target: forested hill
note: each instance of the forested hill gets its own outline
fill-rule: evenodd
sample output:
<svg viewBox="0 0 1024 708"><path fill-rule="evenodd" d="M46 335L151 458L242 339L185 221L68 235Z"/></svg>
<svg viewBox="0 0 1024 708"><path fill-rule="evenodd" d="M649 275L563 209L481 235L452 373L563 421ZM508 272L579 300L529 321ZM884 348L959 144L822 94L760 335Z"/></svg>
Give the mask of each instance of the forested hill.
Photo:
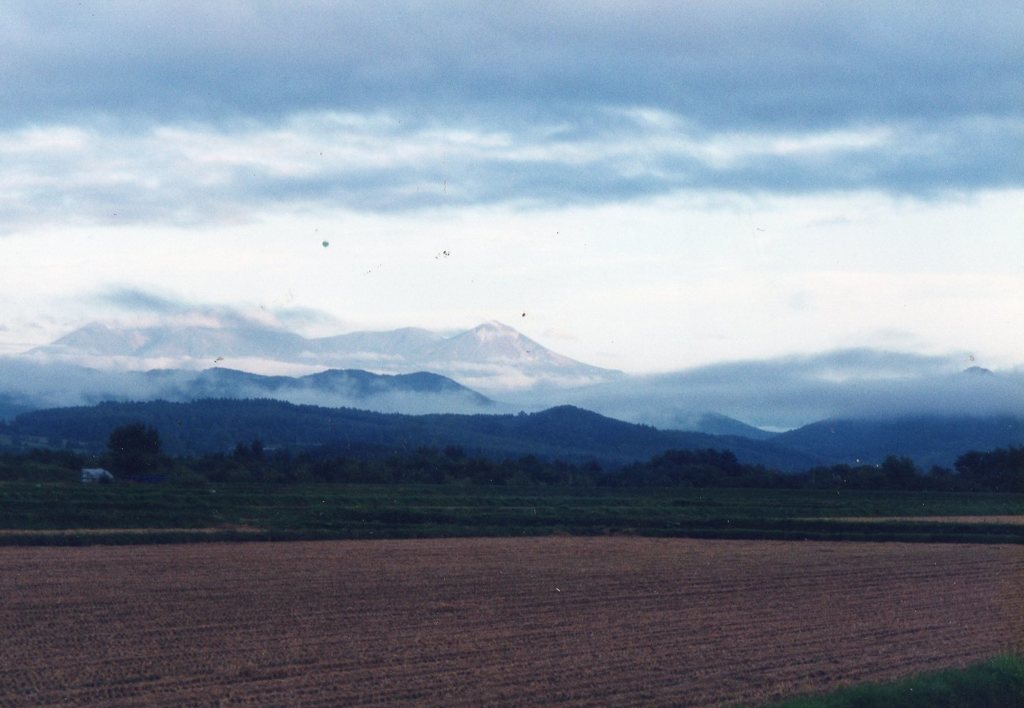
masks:
<svg viewBox="0 0 1024 708"><path fill-rule="evenodd" d="M8 434L23 444L44 444L94 451L102 450L113 428L137 421L157 428L166 451L177 456L230 451L237 443L260 439L267 448L324 448L332 454L385 454L392 451L405 452L421 447L462 446L467 452L498 458L532 455L571 462L596 460L609 468L647 459L668 449L716 449L732 451L744 464L759 464L786 471L803 470L824 461L812 454L790 450L773 443L739 437L664 430L617 421L579 408L563 406L532 414L504 415L403 415L289 404L281 401L210 399L192 402L105 403L94 406L43 410L22 414L9 426Z"/></svg>
<svg viewBox="0 0 1024 708"><path fill-rule="evenodd" d="M817 455L850 465L881 462L888 454L910 457L925 471L934 465L951 467L955 459L969 450L987 450L1024 445L1024 419L1008 416L914 416L890 420L828 420L810 424L774 437L774 441L785 447Z"/></svg>

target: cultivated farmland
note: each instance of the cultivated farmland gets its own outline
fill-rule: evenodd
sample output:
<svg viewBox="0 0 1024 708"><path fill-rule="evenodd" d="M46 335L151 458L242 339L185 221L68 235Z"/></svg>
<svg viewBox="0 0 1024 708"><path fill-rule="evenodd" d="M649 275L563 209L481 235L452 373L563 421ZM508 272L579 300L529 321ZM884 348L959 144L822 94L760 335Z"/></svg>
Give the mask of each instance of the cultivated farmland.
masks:
<svg viewBox="0 0 1024 708"><path fill-rule="evenodd" d="M521 539L453 539L69 548L0 547L0 705L181 703L432 704L712 704L762 701L800 692L966 664L1004 651L1024 651L1024 547L1017 545L904 544L550 537Z"/></svg>

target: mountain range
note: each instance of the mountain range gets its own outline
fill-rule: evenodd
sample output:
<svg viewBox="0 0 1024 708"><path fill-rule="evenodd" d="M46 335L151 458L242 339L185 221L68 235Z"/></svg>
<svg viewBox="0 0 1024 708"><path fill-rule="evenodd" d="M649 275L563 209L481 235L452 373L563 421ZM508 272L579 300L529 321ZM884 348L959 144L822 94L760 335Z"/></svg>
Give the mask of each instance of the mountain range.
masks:
<svg viewBox="0 0 1024 708"><path fill-rule="evenodd" d="M405 374L378 374L356 369L331 369L303 376L266 376L224 368L212 368L197 372L185 370L153 370L140 374L146 383L153 387L151 398L176 401L187 401L206 398L265 398L332 407L359 406L376 410L394 409L386 412L408 412L417 407L426 412L441 408L475 410L486 410L495 408L495 401L446 377L428 372Z"/></svg>
<svg viewBox="0 0 1024 708"><path fill-rule="evenodd" d="M423 446L438 448L461 446L468 452L498 459L528 455L573 462L597 461L608 469L644 460L670 449L711 449L732 451L741 462L791 472L837 464L862 465L879 464L889 455L911 457L924 471L935 465L951 468L958 456L970 451L1024 445L1024 418L920 418L891 421L823 421L761 441L745 437L658 429L611 419L573 406L562 406L534 413L474 415L444 414L415 415L384 414L349 408L326 408L269 400L210 399L180 403L162 401L100 404L96 406L52 409L23 413L8 425L0 425L0 435L16 448L35 445L101 452L112 429L128 423L141 422L157 428L170 454L195 455L230 451L238 443L258 439L268 448L329 451L335 454L374 456L408 452Z"/></svg>
<svg viewBox="0 0 1024 708"><path fill-rule="evenodd" d="M34 348L24 355L35 361L55 361L102 369L147 370L157 368L204 369L214 365L265 372L308 372L329 369L364 369L375 373L404 374L427 371L446 376L466 386L489 393L545 387L568 388L610 381L623 377L621 372L584 364L551 351L512 328L498 322L489 322L451 336L413 327L381 332L354 332L330 337L308 338L281 329L244 321L223 326L169 325L143 327L113 327L100 323L90 323L44 346Z"/></svg>
<svg viewBox="0 0 1024 708"><path fill-rule="evenodd" d="M506 405L505 409L535 411L568 403L623 420L670 428L758 435L757 430L725 429L715 415L741 421L761 430L788 430L822 419L852 419L923 415L1024 416L1024 370L993 372L974 365L964 370L952 356L921 355L865 349L846 349L809 355L716 364L660 374L632 375L583 363L554 352L508 326L493 321L453 335L413 328L309 338L249 319L235 318L228 321L139 327L117 327L96 323L86 325L49 344L0 362L0 405L4 394L31 400L35 407L95 402L105 386L113 400L126 400L125 386L101 382L102 373L176 369L192 371L214 368L279 375L311 374L333 369L396 375L430 371ZM440 398L427 407L408 400L409 405L371 408L407 412L473 412L464 401L448 408ZM329 405L362 405L367 397L303 399L291 392L280 399ZM175 401L183 397L150 392L153 386L138 384L140 401L160 395ZM45 396L30 391L57 380L62 386ZM17 373L32 363L46 368ZM89 393L76 399L78 388Z"/></svg>
<svg viewBox="0 0 1024 708"><path fill-rule="evenodd" d="M474 415L438 414L415 416L377 413L347 408L325 408L268 400L208 400L180 403L157 401L141 403L106 403L91 407L76 407L36 411L20 415L6 428L7 434L25 440L101 452L113 427L140 421L159 430L166 450L173 454L194 455L231 450L237 443L259 438L265 446L295 449L326 448L341 454L387 454L429 446L440 448L456 444L469 452L499 459L529 455L574 462L597 460L603 465L613 467L647 459L670 448L730 449L743 461L786 470L803 469L823 460L812 454L787 449L770 442L732 436L714 436L695 432L667 431L619 421L568 405L530 414Z"/></svg>
<svg viewBox="0 0 1024 708"><path fill-rule="evenodd" d="M509 327L492 321L452 336L415 328L311 338L247 320L220 324L117 327L94 323L17 357L0 357L0 420L43 409L93 406L104 401L185 403L206 399L267 399L330 409L348 408L390 414L482 414L482 420L522 411L533 413L570 408L672 434L682 431L716 436L702 441L730 449L753 442L770 443L772 452L744 447L753 457L789 469L813 463L878 463L889 454L908 455L924 465L948 465L965 450L1024 444L1024 375L1018 371L993 372L974 365L962 371L949 358L857 349L842 350L806 356L719 364L657 375L632 375L579 362L551 351ZM621 459L642 448L629 448L613 454L597 445L609 459ZM516 442L491 443L499 450L523 450ZM272 375L243 370L262 368L289 371ZM565 435L576 439L585 432L568 425ZM584 455L580 448L557 447L567 454Z"/></svg>
<svg viewBox="0 0 1024 708"><path fill-rule="evenodd" d="M915 416L886 420L829 420L817 422L771 437L772 442L786 448L804 452L845 464L876 464L889 455L911 457L918 466L926 471L935 465L949 468L958 456L969 450L987 451L997 448L1024 445L1024 418L1008 416L970 417L949 415L944 417L928 416Z"/></svg>
<svg viewBox="0 0 1024 708"><path fill-rule="evenodd" d="M0 358L0 420L9 419L20 413L46 408L91 405L106 401L137 401L160 400L183 402L207 398L252 399L265 398L331 407L353 407L380 412L425 413L448 412L495 412L503 410L495 401L444 376L427 372L404 374L376 374L361 370L328 370L302 376L269 376L218 367L198 371L185 369L157 369L146 371L106 371L50 362L27 361Z"/></svg>

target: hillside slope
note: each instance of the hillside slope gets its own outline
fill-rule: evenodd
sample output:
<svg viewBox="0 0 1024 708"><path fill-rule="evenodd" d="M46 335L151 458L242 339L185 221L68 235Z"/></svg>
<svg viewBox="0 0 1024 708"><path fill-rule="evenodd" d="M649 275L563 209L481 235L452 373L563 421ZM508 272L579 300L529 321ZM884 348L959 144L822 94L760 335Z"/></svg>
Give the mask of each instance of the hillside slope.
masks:
<svg viewBox="0 0 1024 708"><path fill-rule="evenodd" d="M267 400L233 400L213 399L195 402L104 403L97 406L36 411L18 416L10 426L10 432L22 439L45 440L49 444L101 451L113 427L137 421L158 428L168 453L189 455L228 451L238 442L260 439L268 447L308 448L327 447L338 453L364 454L411 450L421 446L462 446L469 452L497 458L535 454L546 458L573 461L597 460L609 467L643 460L672 448L711 448L732 450L741 461L787 470L800 470L822 461L813 455L789 450L772 442L658 429L615 420L568 405L532 414L504 415L467 415L441 414L416 416L375 413L352 409L331 409Z"/></svg>
<svg viewBox="0 0 1024 708"><path fill-rule="evenodd" d="M1000 447L1024 445L1024 419L1008 416L967 417L914 416L889 420L828 420L814 423L776 436L771 440L786 447L851 465L880 463L889 455L911 457L924 471L936 464L950 469L958 456L970 450L985 451Z"/></svg>

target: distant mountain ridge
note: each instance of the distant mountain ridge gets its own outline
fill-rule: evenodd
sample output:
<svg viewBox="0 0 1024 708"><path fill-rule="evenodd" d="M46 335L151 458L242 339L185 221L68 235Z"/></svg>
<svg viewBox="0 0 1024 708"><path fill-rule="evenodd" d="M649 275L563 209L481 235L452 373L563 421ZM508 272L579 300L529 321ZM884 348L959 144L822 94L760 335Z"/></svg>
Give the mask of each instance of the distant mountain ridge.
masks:
<svg viewBox="0 0 1024 708"><path fill-rule="evenodd" d="M910 416L887 420L825 420L774 436L773 441L788 448L826 457L845 464L876 464L889 455L910 457L926 471L934 465L950 467L958 456L969 450L986 451L997 448L1024 445L1024 419L1011 416L968 417L964 416Z"/></svg>
<svg viewBox="0 0 1024 708"><path fill-rule="evenodd" d="M101 450L112 428L126 423L143 422L158 428L170 453L194 455L231 450L236 443L259 438L267 445L295 449L328 448L339 454L385 454L410 451L424 445L440 449L453 444L496 459L532 455L575 462L597 460L608 467L646 460L669 449L712 449L732 451L741 462L792 472L836 464L877 465L890 455L911 457L924 472L936 464L950 469L958 456L970 451L1024 445L1024 419L1008 417L986 418L921 418L887 421L823 421L764 440L656 428L624 422L572 406L560 406L529 414L386 414L348 408L326 408L267 399L253 400L208 399L190 402L105 403L95 406L42 410L21 414L5 429L8 436L37 444Z"/></svg>
<svg viewBox="0 0 1024 708"><path fill-rule="evenodd" d="M721 414L765 430L791 430L818 420L865 420L947 416L979 418L1003 415L1024 418L1024 367L995 371L978 368L962 369L956 357L920 355L864 349L848 349L803 356L717 363L685 370L629 378L563 392L548 399L548 403L570 403L620 419L651 424L661 428L723 430L713 419L706 419L707 413Z"/></svg>
<svg viewBox="0 0 1024 708"><path fill-rule="evenodd" d="M0 420L9 419L22 412L47 408L97 404L106 401L141 401L160 400L183 402L205 398L251 399L265 398L330 407L354 407L381 412L426 413L457 412L491 412L499 410L495 401L446 377L428 372L401 374L378 374L356 369L331 369L303 376L267 376L215 366L204 370L167 369L109 372L50 362L44 363L0 357Z"/></svg>
<svg viewBox="0 0 1024 708"><path fill-rule="evenodd" d="M406 374L424 370L442 374L470 387L491 391L526 389L537 386L571 387L619 379L622 372L588 365L553 352L509 326L496 322L489 322L450 337L424 329L406 328L381 332L357 332L321 338L306 338L291 332L250 323L221 326L174 325L130 328L118 328L96 323L85 325L49 344L29 350L25 356L39 360L65 361L98 368L148 369L153 368L205 368L213 364L249 369L287 366L311 368L364 369L377 373Z"/></svg>
<svg viewBox="0 0 1024 708"><path fill-rule="evenodd" d="M241 399L263 397L299 403L316 403L338 407L360 403L369 404L376 398L408 394L419 397L422 407L428 407L430 397L445 396L459 400L467 407L492 408L494 401L441 375L425 372L406 374L378 374L356 369L332 369L304 376L266 376L224 368L211 368L197 373L178 370L153 370L143 374L147 381L154 383L156 387L150 398L183 401L211 398Z"/></svg>
<svg viewBox="0 0 1024 708"><path fill-rule="evenodd" d="M725 362L674 372L638 376L590 366L551 351L512 328L493 321L454 335L413 328L309 338L239 317L215 323L129 328L88 325L24 356L0 358L0 420L34 409L123 401L269 398L301 404L406 414L535 412L571 405L620 421L651 425L663 431L682 431L767 442L824 463L878 464L889 454L910 456L923 466L948 466L964 451L1024 443L1024 437L1003 434L1024 418L1024 369L992 371L974 365L964 370L962 358L855 348L761 360ZM271 375L250 373L268 362L285 369ZM83 368L75 363L103 363L103 370Z"/></svg>
<svg viewBox="0 0 1024 708"><path fill-rule="evenodd" d="M715 435L739 436L757 440L767 440L773 438L777 433L770 432L747 424L734 418L716 413L709 412L690 418L678 416L671 427L675 429L699 432Z"/></svg>

